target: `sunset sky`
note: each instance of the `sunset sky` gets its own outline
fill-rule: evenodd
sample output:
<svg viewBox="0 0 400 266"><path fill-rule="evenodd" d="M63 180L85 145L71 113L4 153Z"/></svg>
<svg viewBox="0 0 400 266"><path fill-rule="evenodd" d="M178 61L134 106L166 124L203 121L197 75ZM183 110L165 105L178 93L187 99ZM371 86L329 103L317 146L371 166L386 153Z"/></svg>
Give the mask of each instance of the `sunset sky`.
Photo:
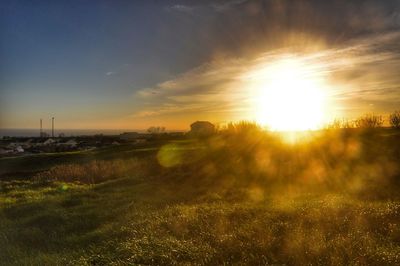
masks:
<svg viewBox="0 0 400 266"><path fill-rule="evenodd" d="M276 119L290 118L289 114L281 115L285 110L293 111L280 102L270 100L285 97L292 107L305 110L316 96L322 116L317 118L319 123L325 123L334 118L353 118L364 113L386 114L400 108L400 1L323 1L319 0L301 1L267 0L193 1L35 1L1 0L0 5L0 128L37 128L40 118L48 119L56 117L58 127L68 129L144 129L150 126L164 126L170 130L187 129L190 123L197 120L208 120L217 124L246 119L276 124ZM292 77L300 75L305 87L315 86L318 93L292 89L302 86L296 79L288 83ZM264 89L277 87L280 94L265 93ZM277 76L282 78L275 86ZM310 115L318 109L309 109ZM284 81L286 90L280 88Z"/></svg>

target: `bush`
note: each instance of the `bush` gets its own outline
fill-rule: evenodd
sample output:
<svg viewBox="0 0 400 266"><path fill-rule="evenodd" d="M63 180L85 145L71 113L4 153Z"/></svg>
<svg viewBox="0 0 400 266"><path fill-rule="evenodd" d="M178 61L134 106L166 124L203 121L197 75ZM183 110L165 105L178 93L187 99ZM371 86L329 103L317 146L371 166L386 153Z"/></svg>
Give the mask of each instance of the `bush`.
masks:
<svg viewBox="0 0 400 266"><path fill-rule="evenodd" d="M262 132L264 131L262 127L258 124L255 122L247 121L243 120L235 123L232 123L232 122L227 125L225 129L221 130L231 134L244 134L258 132Z"/></svg>
<svg viewBox="0 0 400 266"><path fill-rule="evenodd" d="M344 119L335 119L331 122L325 126L325 129L343 129L354 128L355 126L353 121L349 121L349 120L342 118Z"/></svg>
<svg viewBox="0 0 400 266"><path fill-rule="evenodd" d="M384 121L382 117L382 116L372 114L368 114L356 119L355 123L356 127L361 128L375 128L380 127L382 126Z"/></svg>
<svg viewBox="0 0 400 266"><path fill-rule="evenodd" d="M400 128L400 111L396 111L389 115L389 121L390 125L394 128Z"/></svg>

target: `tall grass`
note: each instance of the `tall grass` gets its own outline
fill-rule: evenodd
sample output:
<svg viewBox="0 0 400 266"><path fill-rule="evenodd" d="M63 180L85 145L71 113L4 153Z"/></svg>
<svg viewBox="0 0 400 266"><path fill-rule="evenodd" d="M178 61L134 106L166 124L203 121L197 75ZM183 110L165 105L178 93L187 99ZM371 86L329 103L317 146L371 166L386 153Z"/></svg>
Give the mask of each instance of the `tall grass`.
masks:
<svg viewBox="0 0 400 266"><path fill-rule="evenodd" d="M162 147L153 159L97 160L81 164L60 164L34 176L35 181L58 181L94 184L109 180L139 174L149 177L151 175L164 180L168 180L165 175L170 176L174 183L177 179L216 191L220 186L226 187L229 183L229 189L251 186L274 193L282 193L289 188L296 190L320 190L345 191L368 195L372 197L395 191L400 175L399 159L400 147L396 136L382 137L378 131L373 134L364 135L362 131L348 131L339 129L332 131L323 131L311 133L297 142L288 144L281 135L268 132L255 123L243 121L228 126L213 136L193 142L194 149L176 144L169 144Z"/></svg>
<svg viewBox="0 0 400 266"><path fill-rule="evenodd" d="M41 182L57 181L70 182L78 182L88 184L94 184L106 181L107 180L124 177L128 175L137 175L138 173L143 175L147 169L145 166L147 164L143 160L133 159L126 160L95 160L88 163L80 164L75 163L71 164L63 164L55 166L46 171L37 174L32 178L36 181Z"/></svg>
<svg viewBox="0 0 400 266"><path fill-rule="evenodd" d="M33 180L0 182L0 264L11 265L268 265L400 265L400 132L390 129L391 134L385 134L385 129L359 130L338 129L314 132L298 141L287 143L283 136L266 131L254 123L243 122L234 124L210 137L166 144L146 158L115 160L96 160L84 163L60 164L38 174ZM61 182L74 182L64 186Z"/></svg>

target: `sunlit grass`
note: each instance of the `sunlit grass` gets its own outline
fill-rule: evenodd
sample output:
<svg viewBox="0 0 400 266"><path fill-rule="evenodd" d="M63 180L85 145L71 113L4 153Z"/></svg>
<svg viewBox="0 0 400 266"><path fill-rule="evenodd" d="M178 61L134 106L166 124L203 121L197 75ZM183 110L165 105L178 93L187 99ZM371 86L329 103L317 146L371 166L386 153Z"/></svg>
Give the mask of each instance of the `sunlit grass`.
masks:
<svg viewBox="0 0 400 266"><path fill-rule="evenodd" d="M210 137L161 144L145 156L128 147L114 148L112 154L88 155L75 160L71 156L66 163L48 164L47 169L32 173L33 178L9 179L0 182L0 261L6 265L124 265L141 264L162 265L185 264L218 265L224 264L349 265L398 265L400 261L400 210L398 153L400 149L397 132L352 130L324 130L303 141L288 143L275 133L267 132L255 124L243 122L231 125Z"/></svg>
<svg viewBox="0 0 400 266"><path fill-rule="evenodd" d="M305 194L290 198L266 196L258 203L247 197L233 200L226 195L191 196L196 189L178 193L170 186L153 185L125 178L93 186L82 185L63 192L55 186L49 190L33 189L37 194L34 200L16 201L1 210L2 254L1 260L10 264L19 265L24 263L55 264L106 264L118 262L125 264L166 264L185 263L216 264L240 262L250 264L267 263L343 265L363 259L366 264L396 264L399 260L399 231L400 202L364 201L342 195ZM15 191L7 197L17 195Z"/></svg>

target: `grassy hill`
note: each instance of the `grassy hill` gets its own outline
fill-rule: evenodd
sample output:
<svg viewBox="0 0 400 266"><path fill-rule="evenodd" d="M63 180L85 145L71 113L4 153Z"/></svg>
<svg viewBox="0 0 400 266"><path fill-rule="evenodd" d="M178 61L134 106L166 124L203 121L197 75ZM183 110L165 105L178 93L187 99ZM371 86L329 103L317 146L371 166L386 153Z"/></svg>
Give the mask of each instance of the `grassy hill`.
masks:
<svg viewBox="0 0 400 266"><path fill-rule="evenodd" d="M400 250L399 135L379 132L325 132L293 144L257 130L248 128L219 134L207 139L160 143L144 147L120 146L80 153L50 154L0 160L3 178L1 182L0 203L0 265L124 265L147 264L155 265L198 264L202 265L241 264L253 265L270 264L302 265L306 264L327 265L400 265Z"/></svg>

